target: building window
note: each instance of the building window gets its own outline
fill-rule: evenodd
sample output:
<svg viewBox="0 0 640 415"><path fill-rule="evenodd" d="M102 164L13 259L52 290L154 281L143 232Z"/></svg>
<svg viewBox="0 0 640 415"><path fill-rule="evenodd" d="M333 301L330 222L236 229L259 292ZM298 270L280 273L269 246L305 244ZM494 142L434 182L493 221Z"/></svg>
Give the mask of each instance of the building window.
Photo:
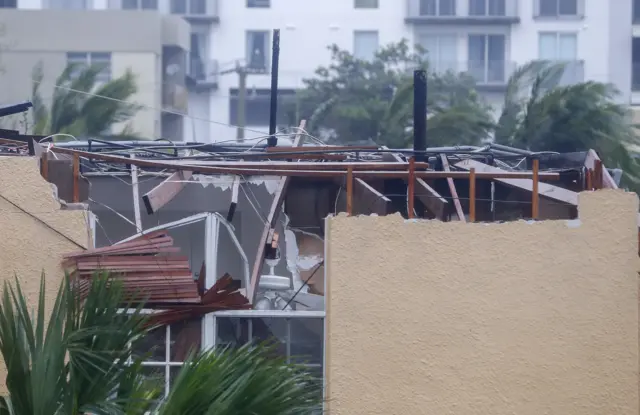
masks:
<svg viewBox="0 0 640 415"><path fill-rule="evenodd" d="M553 17L574 16L578 16L578 0L538 0L538 6L537 15L540 17Z"/></svg>
<svg viewBox="0 0 640 415"><path fill-rule="evenodd" d="M540 32L539 35L539 58L543 60L562 61L573 61L577 60L577 33Z"/></svg>
<svg viewBox="0 0 640 415"><path fill-rule="evenodd" d="M101 70L96 78L96 82L109 82L111 79L111 53L106 52L69 52L67 55L67 63L76 65L72 74L72 78L78 76L83 70L92 65L100 66Z"/></svg>
<svg viewBox="0 0 640 415"><path fill-rule="evenodd" d="M633 23L639 23L640 21L640 0L634 0L633 3L633 14L632 19Z"/></svg>
<svg viewBox="0 0 640 415"><path fill-rule="evenodd" d="M203 15L207 14L206 1L208 0L171 0L170 7L171 14L194 15Z"/></svg>
<svg viewBox="0 0 640 415"><path fill-rule="evenodd" d="M633 37L632 42L632 91L640 91L640 38Z"/></svg>
<svg viewBox="0 0 640 415"><path fill-rule="evenodd" d="M419 7L419 16L455 16L456 12L456 0L420 0Z"/></svg>
<svg viewBox="0 0 640 415"><path fill-rule="evenodd" d="M127 10L158 10L158 0L122 0L122 9Z"/></svg>
<svg viewBox="0 0 640 415"><path fill-rule="evenodd" d="M269 8L270 6L270 0L247 0L246 4L248 8Z"/></svg>
<svg viewBox="0 0 640 415"><path fill-rule="evenodd" d="M468 71L479 84L504 83L506 80L506 63L505 59L506 49L506 40L504 35L468 35Z"/></svg>
<svg viewBox="0 0 640 415"><path fill-rule="evenodd" d="M49 8L53 9L70 10L82 10L89 9L89 0L49 0Z"/></svg>
<svg viewBox="0 0 640 415"><path fill-rule="evenodd" d="M269 125L270 111L270 89L249 89L246 91L245 114L245 127L265 127ZM287 102L295 101L295 90L286 90L282 89L278 91L278 106L279 108L277 121L278 125L286 125L288 121L285 112L281 110ZM230 109L230 118L229 123L232 125L238 125L238 89L231 89L229 101Z"/></svg>
<svg viewBox="0 0 640 415"><path fill-rule="evenodd" d="M469 0L469 16L506 16L506 0Z"/></svg>
<svg viewBox="0 0 640 415"><path fill-rule="evenodd" d="M432 71L439 73L443 73L450 70L454 71L458 71L458 64L457 35L450 35L424 35L420 36L418 41L420 46L424 48L429 62L429 66Z"/></svg>
<svg viewBox="0 0 640 415"><path fill-rule="evenodd" d="M374 9L379 8L379 1L377 0L355 0L354 4L354 8L359 9Z"/></svg>
<svg viewBox="0 0 640 415"><path fill-rule="evenodd" d="M378 31L354 31L354 49L353 54L356 59L370 61L374 59L379 47L379 38Z"/></svg>
<svg viewBox="0 0 640 415"><path fill-rule="evenodd" d="M248 69L249 69L255 72L268 72L269 66L270 33L269 31L246 31L246 61Z"/></svg>
<svg viewBox="0 0 640 415"><path fill-rule="evenodd" d="M0 0L0 8L17 8L17 0Z"/></svg>

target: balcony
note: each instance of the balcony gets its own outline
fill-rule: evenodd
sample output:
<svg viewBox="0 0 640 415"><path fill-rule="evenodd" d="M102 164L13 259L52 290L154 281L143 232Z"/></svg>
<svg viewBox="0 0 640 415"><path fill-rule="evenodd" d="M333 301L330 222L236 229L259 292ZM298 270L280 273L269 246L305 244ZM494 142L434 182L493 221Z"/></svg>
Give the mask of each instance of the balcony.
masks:
<svg viewBox="0 0 640 415"><path fill-rule="evenodd" d="M190 87L193 87L197 90L217 89L218 85L219 70L217 61L211 60L205 60L198 56L190 55L188 59L187 72L187 82Z"/></svg>
<svg viewBox="0 0 640 415"><path fill-rule="evenodd" d="M192 23L210 23L219 22L218 4L218 0L170 0L170 13L176 15L180 15L186 20Z"/></svg>
<svg viewBox="0 0 640 415"><path fill-rule="evenodd" d="M505 90L510 77L517 68L517 63L509 61L463 61L461 62L432 62L430 65L431 69L437 73L444 73L448 71L452 71L458 73L466 73L475 80L477 89L484 92L501 92ZM566 63L565 70L558 83L558 86L572 85L584 81L584 61L574 61Z"/></svg>
<svg viewBox="0 0 640 415"><path fill-rule="evenodd" d="M518 11L518 0L407 0L407 16L404 20L408 23L425 24L454 24L477 25L488 25L492 24L507 25L519 23L520 19Z"/></svg>

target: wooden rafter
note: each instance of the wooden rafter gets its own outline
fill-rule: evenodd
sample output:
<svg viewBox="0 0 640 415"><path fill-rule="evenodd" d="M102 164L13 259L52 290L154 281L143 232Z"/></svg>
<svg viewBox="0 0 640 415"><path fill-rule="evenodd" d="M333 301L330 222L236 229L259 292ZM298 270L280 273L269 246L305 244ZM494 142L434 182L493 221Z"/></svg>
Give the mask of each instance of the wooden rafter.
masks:
<svg viewBox="0 0 640 415"><path fill-rule="evenodd" d="M465 216L463 211L453 179L448 176L447 181L453 200L457 215L460 221L466 222ZM446 172L451 172L451 171L447 156L445 154L441 154L440 157L442 161L444 170Z"/></svg>
<svg viewBox="0 0 640 415"><path fill-rule="evenodd" d="M445 221L448 207L448 202L428 184L422 178L416 178L416 196L436 218L442 221Z"/></svg>
<svg viewBox="0 0 640 415"><path fill-rule="evenodd" d="M386 215L388 211L388 207L391 202L389 198L385 196L362 179L357 178L353 181L354 187L354 194L356 201L356 213L368 214L373 213L377 214L381 216Z"/></svg>

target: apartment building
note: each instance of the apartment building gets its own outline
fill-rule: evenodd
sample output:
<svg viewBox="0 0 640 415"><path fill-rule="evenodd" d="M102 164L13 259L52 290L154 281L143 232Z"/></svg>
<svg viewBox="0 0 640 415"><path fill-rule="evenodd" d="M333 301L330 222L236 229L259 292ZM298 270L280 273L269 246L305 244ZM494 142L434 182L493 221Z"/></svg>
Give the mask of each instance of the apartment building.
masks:
<svg viewBox="0 0 640 415"><path fill-rule="evenodd" d="M271 30L281 28L281 40L279 92L282 97L292 96L318 66L329 64L330 57L327 45L334 43L362 58L370 57L379 46L405 38L427 48L433 65L438 70L454 69L468 72L477 79L479 89L498 110L509 77L516 67L534 59L560 60L569 62L563 83L579 82L586 79L614 83L621 91L622 102L637 102L631 93L632 59L627 51L636 49L630 16L638 0L326 0L319 2L304 0L0 0L1 7L60 9L111 9L109 13L129 13L132 19L152 12L181 16L189 23L188 56L184 65L188 90L188 116L184 119L182 139L215 142L235 139L239 78L235 70L239 66L251 70L247 80L248 96L246 107L247 138L263 135L268 130L271 45ZM139 37L148 38L159 35L138 30L129 40L135 43ZM640 79L634 72L634 90ZM640 65L640 43L636 59Z"/></svg>

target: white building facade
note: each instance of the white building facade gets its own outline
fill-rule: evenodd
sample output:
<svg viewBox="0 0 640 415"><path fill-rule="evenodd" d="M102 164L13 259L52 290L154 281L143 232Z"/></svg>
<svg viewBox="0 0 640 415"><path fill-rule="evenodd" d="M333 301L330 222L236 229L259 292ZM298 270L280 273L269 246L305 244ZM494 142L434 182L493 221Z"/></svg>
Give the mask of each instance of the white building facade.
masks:
<svg viewBox="0 0 640 415"><path fill-rule="evenodd" d="M499 105L509 75L516 67L534 59L556 59L570 62L565 79L568 83L589 80L613 83L621 90L621 102L640 104L640 39L636 45L634 34L640 35L640 13L639 0L326 0L319 2L304 0L0 0L0 6L27 8L121 8L134 10L155 9L165 13L182 14L191 25L190 57L187 64L190 86L188 108L182 139L190 141L218 142L234 140L239 76L233 70L238 65L250 67L254 72L247 77L246 139L267 133L271 58L271 31L278 27L281 31L279 85L280 94L284 96L303 86L303 79L313 76L315 69L330 62L329 44L335 44L362 57L370 56L378 46L405 38L428 49L435 69L468 71L477 79L479 88L492 104Z"/></svg>

